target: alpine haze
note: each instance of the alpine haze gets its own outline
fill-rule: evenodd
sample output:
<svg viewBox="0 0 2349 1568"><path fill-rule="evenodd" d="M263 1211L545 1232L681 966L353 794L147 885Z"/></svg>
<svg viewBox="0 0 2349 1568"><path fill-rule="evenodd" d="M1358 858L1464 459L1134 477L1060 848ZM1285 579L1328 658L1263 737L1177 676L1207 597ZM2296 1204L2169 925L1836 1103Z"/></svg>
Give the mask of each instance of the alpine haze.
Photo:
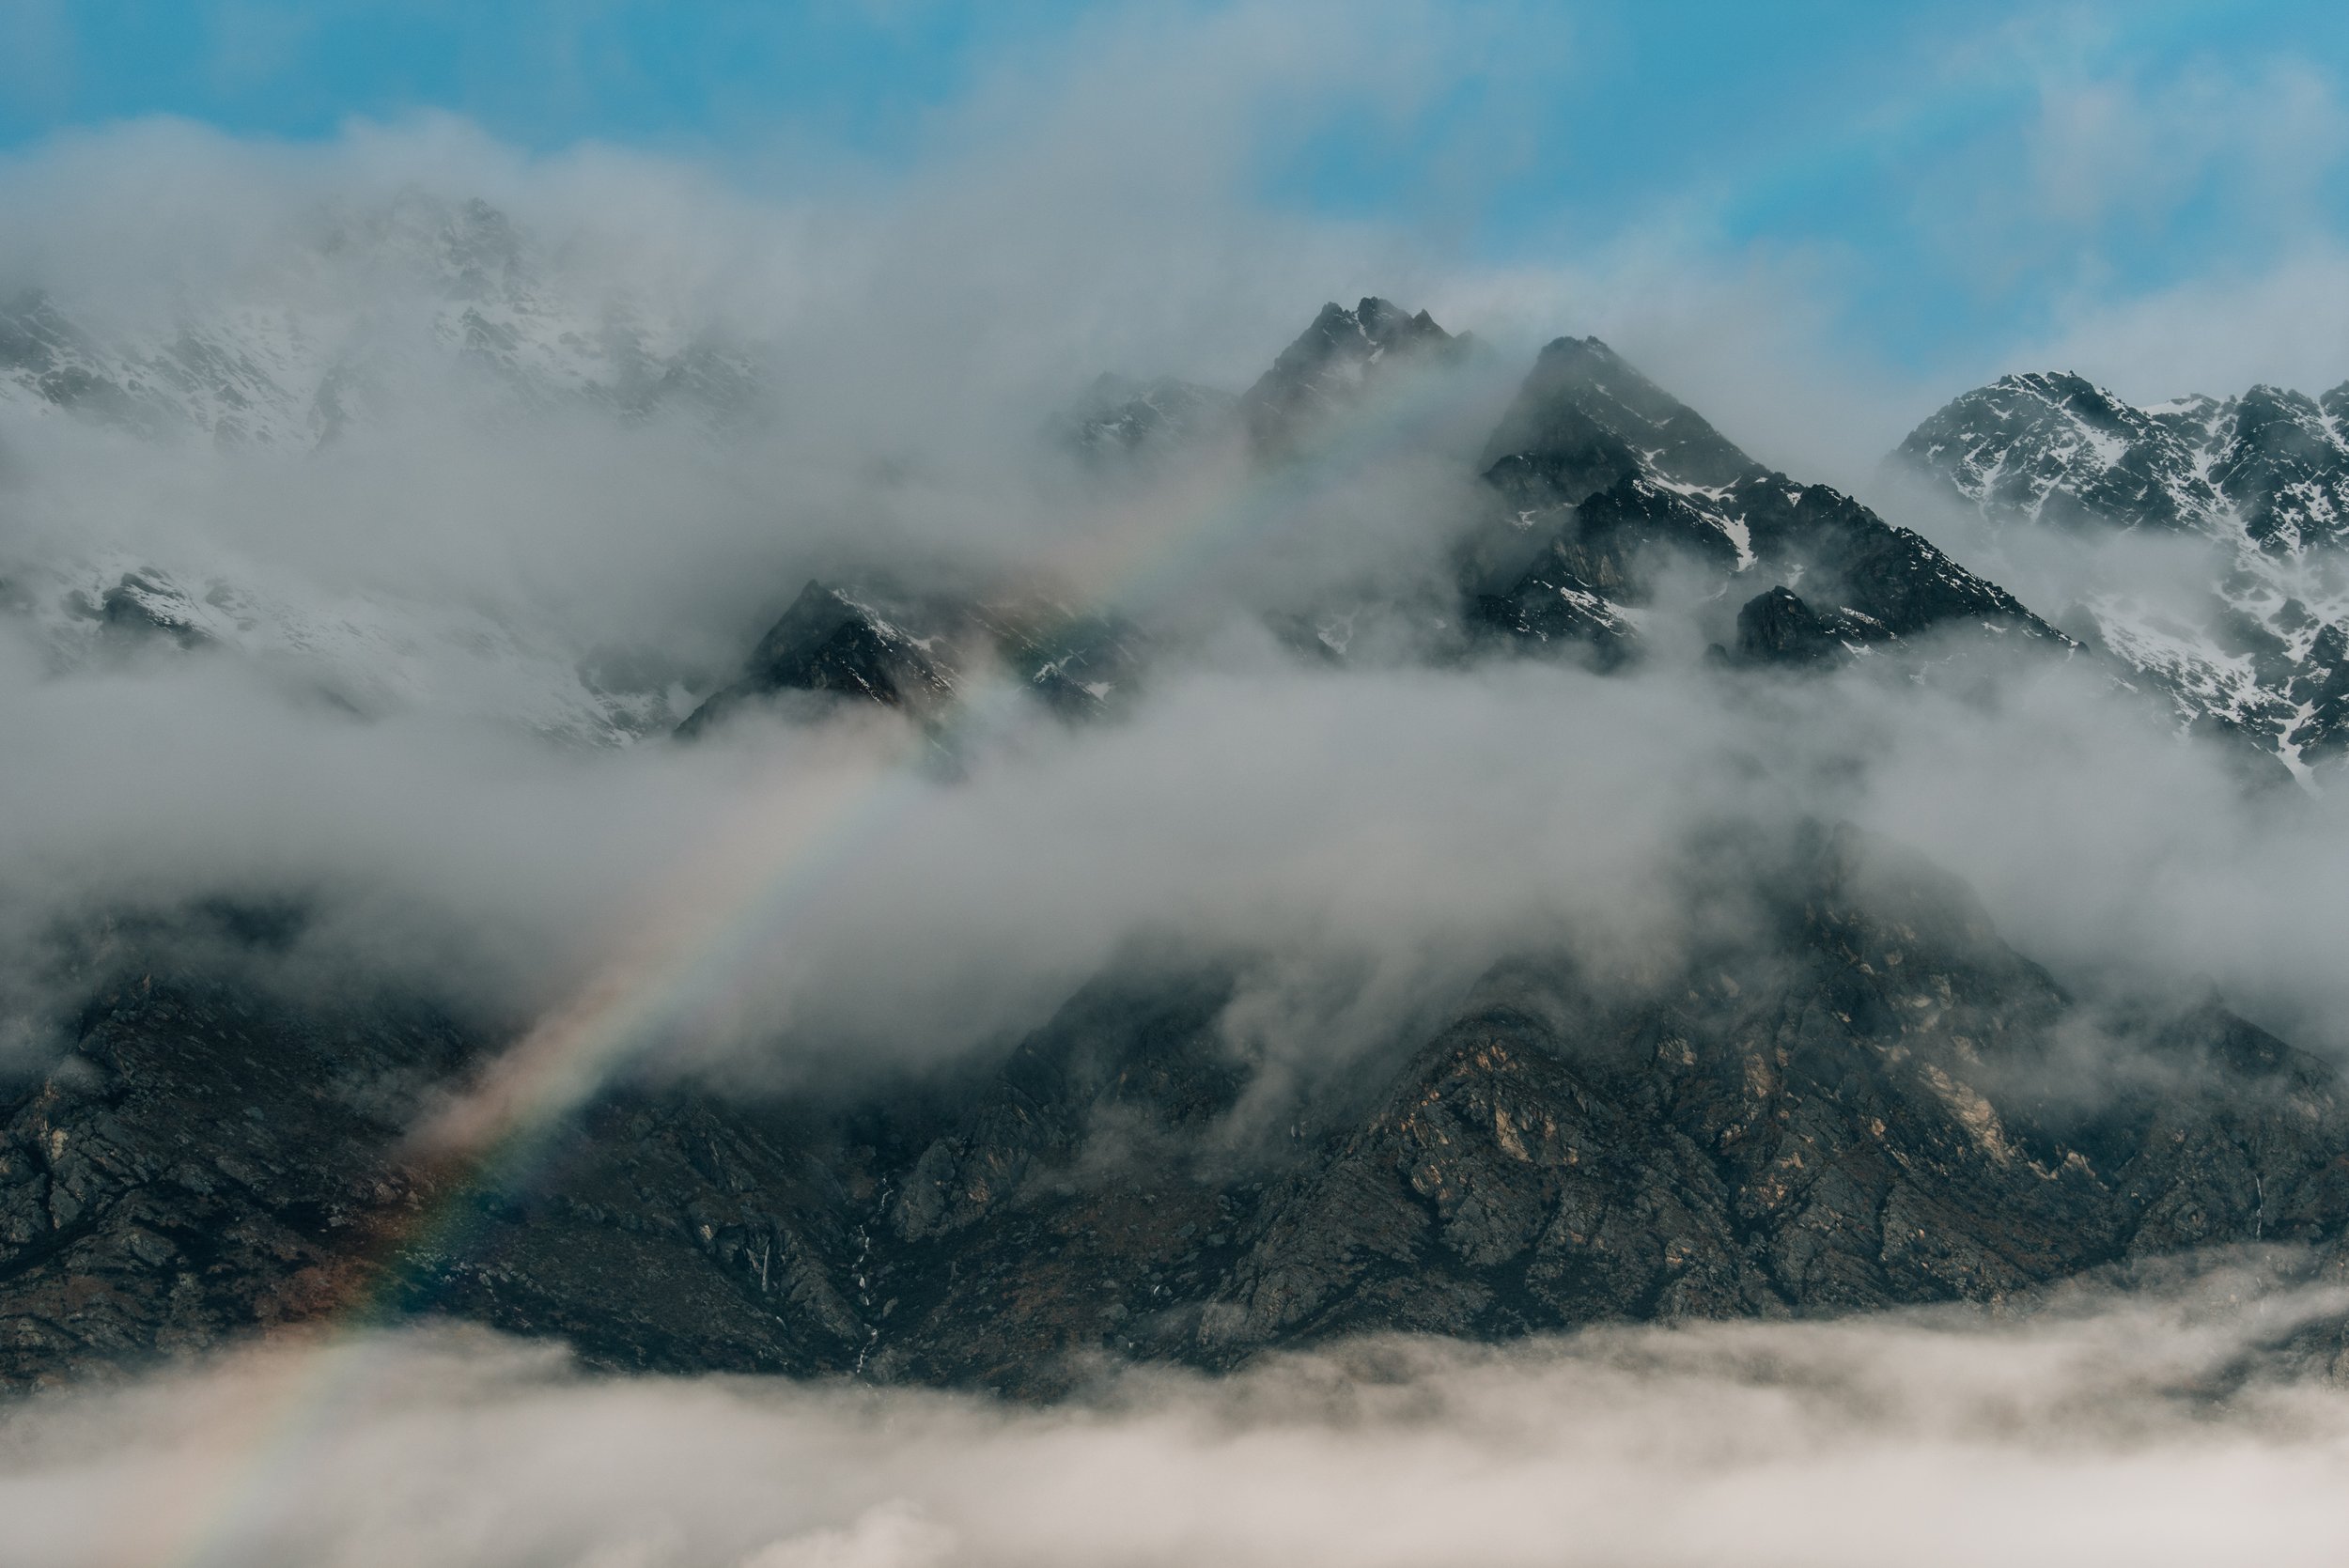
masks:
<svg viewBox="0 0 2349 1568"><path fill-rule="evenodd" d="M2330 1561L2349 1447L2349 339L2340 333L2349 126L2338 23L2240 14L1608 7L610 8L438 14L189 3L133 31L103 8L0 13L0 1497L10 1561L713 1568L1025 1562Z"/></svg>

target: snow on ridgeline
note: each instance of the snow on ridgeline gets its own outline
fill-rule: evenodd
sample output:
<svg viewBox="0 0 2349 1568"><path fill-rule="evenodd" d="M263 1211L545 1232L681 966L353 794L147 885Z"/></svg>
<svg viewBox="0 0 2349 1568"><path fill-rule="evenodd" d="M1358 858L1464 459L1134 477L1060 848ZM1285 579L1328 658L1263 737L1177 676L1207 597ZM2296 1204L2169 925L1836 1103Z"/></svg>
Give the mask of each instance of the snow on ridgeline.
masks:
<svg viewBox="0 0 2349 1568"><path fill-rule="evenodd" d="M604 282L590 280L482 200L450 201L410 191L379 209L321 217L313 242L207 298L186 299L165 318L76 297L69 279L0 300L0 414L18 417L70 413L148 436L188 436L300 448L326 441L417 384L416 370L451 369L479 391L536 407L572 403L638 418L667 411L718 426L749 416L764 391L753 361L739 349Z"/></svg>
<svg viewBox="0 0 2349 1568"><path fill-rule="evenodd" d="M1995 533L2046 529L2091 544L2100 577L2078 589L2069 618L2171 700L2184 721L2245 732L2299 773L2349 753L2349 382L2318 396L2263 385L2225 400L2195 396L2140 408L2075 374L2014 374L1959 396L1919 426L1892 455L1895 468L1975 512ZM2184 596L2135 579L2156 556L2106 545L2124 536L2205 545L2200 578Z"/></svg>
<svg viewBox="0 0 2349 1568"><path fill-rule="evenodd" d="M116 469L107 442L132 442L121 458L200 484L206 460L291 462L365 433L398 446L410 414L490 431L550 411L635 424L656 419L714 441L760 421L769 394L754 350L599 267L577 247L550 246L481 200L447 200L412 190L371 208L317 211L303 242L199 284L174 278L163 298L118 299L65 274L0 299L0 446L36 470L49 453ZM72 482L54 487L39 517L19 501L0 523L0 609L34 636L54 669L76 668L138 648L227 651L362 713L416 710L505 722L571 742L614 743L671 727L692 699L657 676L608 675L594 649L522 606L310 581L255 553L200 542L173 518L193 501L175 482L154 496L103 498Z"/></svg>

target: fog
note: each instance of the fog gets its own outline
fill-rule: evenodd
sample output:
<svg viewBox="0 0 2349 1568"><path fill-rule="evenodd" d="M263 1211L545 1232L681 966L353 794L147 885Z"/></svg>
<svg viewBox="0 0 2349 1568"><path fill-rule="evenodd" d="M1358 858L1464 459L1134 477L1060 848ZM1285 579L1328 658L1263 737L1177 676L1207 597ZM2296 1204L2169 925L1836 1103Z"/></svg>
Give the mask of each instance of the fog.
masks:
<svg viewBox="0 0 2349 1568"><path fill-rule="evenodd" d="M13 744L0 760L10 810L0 836L20 953L48 922L213 896L304 902L315 917L301 955L474 998L505 1017L547 1008L648 940L709 963L685 1054L756 1066L773 1052L847 1050L919 1063L1027 1028L1138 939L1159 953L1268 951L1362 974L1358 1017L1457 988L1498 955L1562 942L1620 954L1672 943L1686 915L1672 875L1701 828L1849 819L1925 853L1975 886L2010 941L2074 982L2157 992L2209 986L2312 1049L2341 1048L2337 865L2349 842L2338 798L2248 804L2224 754L2186 744L2088 665L2025 664L1984 688L1922 689L1873 668L1791 688L1726 680L1697 665L1610 678L1537 663L1463 672L1310 670L1264 641L1227 643L1159 675L1130 717L1074 731L1015 699L948 771L893 716L854 714L809 728L754 720L708 742L583 753L491 725L412 716L368 722L297 702L225 659L57 679L20 655L0 695Z"/></svg>
<svg viewBox="0 0 2349 1568"><path fill-rule="evenodd" d="M29 1568L139 1561L667 1568L1125 1562L1766 1564L1974 1563L1996 1558L2109 1563L2330 1562L2349 1462L2349 1404L2336 1340L2310 1327L2344 1306L2342 1284L2288 1252L2213 1259L2123 1294L2077 1287L2030 1311L1936 1310L1846 1320L1599 1329L1495 1347L1377 1339L1273 1358L1222 1379L1101 1366L1081 1395L1051 1408L845 1385L580 1377L555 1350L450 1328L318 1343L290 1339L121 1388L37 1396L0 1421L0 1502L10 1521L10 1560Z"/></svg>
<svg viewBox="0 0 2349 1568"><path fill-rule="evenodd" d="M2183 741L2086 662L1974 660L1967 679L1917 685L1876 664L1797 685L1721 678L1694 633L1667 634L1641 673L1603 680L1567 665L1307 667L1263 633L1260 613L1423 587L1440 576L1484 435L1541 337L1595 328L1798 478L1847 472L1885 414L1882 380L1793 349L1819 314L1786 277L1643 270L1619 255L1548 272L1474 267L1421 235L1280 214L1242 196L1255 145L1237 132L1114 168L1079 132L1106 125L1126 147L1195 54L1143 66L1116 103L1080 83L1018 110L982 95L954 112L910 172L762 196L690 164L602 147L525 156L450 119L355 129L324 147L249 145L168 122L131 126L15 155L0 178L14 210L0 280L40 290L93 337L154 355L189 323L268 358L252 413L140 433L12 400L0 409L0 544L15 613L0 619L0 886L17 1046L44 1048L44 946L60 928L214 896L300 905L310 970L428 984L515 1028L631 959L705 963L706 994L663 1047L694 1065L785 1080L819 1058L930 1062L1018 1034L1121 954L1259 951L1308 998L1252 997L1298 1051L1343 1052L1464 987L1500 952L1548 943L1654 949L1684 926L1672 869L1705 826L1846 818L1924 851L1977 888L2009 939L2078 986L2220 992L2312 1049L2349 1049L2337 963L2343 797L2248 800L2223 753ZM721 682L809 576L876 568L1133 615L1153 641L1142 689L1116 721L1077 730L993 701L947 767L887 715L747 722L693 747L661 734ZM1327 298L1377 290L1486 343L1453 379L1368 410L1333 459L1265 478L1225 448L1143 475L1076 472L1049 438L1053 417L1102 368L1244 386ZM489 303L563 349L499 370L448 348L436 239L475 195L513 220L513 264ZM218 647L118 646L58 606L150 567L181 580L219 626ZM648 355L720 352L748 379L731 402L616 410L623 340ZM1256 17L1254 90L1311 58L1298 91L1352 91L1371 65ZM303 411L338 363L364 368L364 415L322 437ZM583 712L606 697L626 706L633 745L583 745ZM1989 543L1900 512L1997 575ZM2062 574L2030 571L2014 584L2046 615Z"/></svg>
<svg viewBox="0 0 2349 1568"><path fill-rule="evenodd" d="M1478 453L1541 342L1596 333L1770 466L1853 489L2054 618L2111 583L2191 607L2209 580L2201 546L2026 540L1884 484L1878 458L1946 396L2050 354L2149 396L2320 364L2341 259L2298 241L2270 275L2074 303L1961 377L1839 341L1847 257L1688 243L1705 215L1670 208L1537 261L1478 251L1459 212L1377 222L1280 198L1282 173L1336 122L1376 161L1382 132L1471 80L1506 95L1564 89L1512 54L1505 13L1251 7L1120 13L997 67L866 158L782 145L692 157L592 145L532 153L436 115L288 146L161 119L68 134L0 162L0 1075L21 1083L66 1051L101 959L227 963L196 910L294 915L234 963L303 998L384 986L444 1002L504 1057L400 1154L475 1156L633 1072L737 1092L880 1082L988 1060L1118 965L1239 964L1224 1025L1281 1095L1433 1033L1500 958L1554 951L1654 971L1724 920L1706 856L1849 822L1963 878L2010 942L2088 1002L2221 1001L2306 1048L2349 1061L2349 788L2264 789L2092 658L1932 644L1797 678L1708 659L1749 589L1664 576L1643 661L1604 676L1574 660L1455 658L1452 547L1485 512ZM0 1405L0 1556L25 1568L126 1562L495 1568L908 1568L954 1563L2330 1563L2349 1473L2349 1288L2337 1259L2277 1250L2215 1256L1980 1310L1595 1329L1499 1347L1385 1338L1266 1357L1224 1377L1092 1362L1053 1406L853 1383L589 1376L562 1349L450 1326L291 1331ZM871 705L754 707L690 741L673 735L812 578L897 582L1118 618L1145 657L1106 714L1072 724L986 668L926 728ZM1455 365L1377 391L1286 466L1256 464L1237 433L1131 464L1072 456L1066 415L1100 372L1245 389L1322 306L1378 293L1477 340ZM1272 624L1359 610L1350 663L1300 655ZM1990 249L2016 241L1987 201L1950 203ZM2092 1039L2064 1071L2137 1082ZM619 1021L583 1048L565 1023L602 1008Z"/></svg>

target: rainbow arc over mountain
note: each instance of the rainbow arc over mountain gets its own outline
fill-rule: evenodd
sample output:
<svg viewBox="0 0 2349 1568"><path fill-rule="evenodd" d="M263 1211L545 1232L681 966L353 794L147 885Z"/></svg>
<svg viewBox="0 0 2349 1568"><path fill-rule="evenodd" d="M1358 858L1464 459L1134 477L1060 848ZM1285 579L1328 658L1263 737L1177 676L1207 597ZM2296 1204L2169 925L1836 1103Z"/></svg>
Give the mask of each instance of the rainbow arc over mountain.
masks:
<svg viewBox="0 0 2349 1568"><path fill-rule="evenodd" d="M841 765L795 774L712 830L701 861L652 893L630 939L568 1003L549 1013L489 1064L466 1093L412 1133L407 1146L420 1203L406 1221L379 1237L378 1255L353 1275L347 1299L251 1359L210 1442L185 1456L172 1485L141 1517L124 1522L122 1545L108 1557L125 1568L236 1568L240 1549L298 1474L303 1457L384 1362L383 1331L418 1262L462 1257L477 1237L485 1193L523 1184L543 1165L566 1123L630 1060L686 1034L769 954L822 913L826 890L941 788L934 763L942 752L975 757L1036 712L1020 680L1001 670L981 671L927 729L909 725ZM1348 469L1407 424L1438 412L1445 378L1420 376L1302 459L1258 471L1172 515L1150 508L1105 515L1061 577L1087 606L1147 611L1227 554L1278 528L1318 473Z"/></svg>

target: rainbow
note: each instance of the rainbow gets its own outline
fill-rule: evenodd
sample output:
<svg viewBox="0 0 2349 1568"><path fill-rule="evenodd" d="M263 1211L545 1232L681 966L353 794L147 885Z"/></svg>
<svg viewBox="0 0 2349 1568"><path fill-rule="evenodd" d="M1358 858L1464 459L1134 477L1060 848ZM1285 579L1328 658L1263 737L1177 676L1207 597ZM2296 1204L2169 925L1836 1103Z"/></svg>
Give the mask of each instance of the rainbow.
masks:
<svg viewBox="0 0 2349 1568"><path fill-rule="evenodd" d="M426 1203L384 1237L350 1296L254 1360L220 1426L165 1495L150 1498L106 1560L128 1568L232 1568L271 1500L272 1484L290 1473L388 1354L378 1333L395 1317L400 1257L462 1256L482 1224L479 1194L522 1181L542 1166L563 1126L630 1058L681 1032L694 1012L728 990L752 958L817 914L838 876L940 787L926 766L940 741L971 753L1024 719L1024 684L997 672L975 678L934 731L916 735L910 726L846 765L760 800L709 836L707 853L647 903L647 916L577 996L544 1017L487 1067L469 1092L411 1134L407 1151ZM1304 464L1226 489L1170 520L1139 514L1086 541L1066 573L1089 605L1145 609L1239 540L1275 525L1315 472L1351 464L1409 420L1434 411L1443 377L1425 377L1374 419L1350 422L1346 437Z"/></svg>

